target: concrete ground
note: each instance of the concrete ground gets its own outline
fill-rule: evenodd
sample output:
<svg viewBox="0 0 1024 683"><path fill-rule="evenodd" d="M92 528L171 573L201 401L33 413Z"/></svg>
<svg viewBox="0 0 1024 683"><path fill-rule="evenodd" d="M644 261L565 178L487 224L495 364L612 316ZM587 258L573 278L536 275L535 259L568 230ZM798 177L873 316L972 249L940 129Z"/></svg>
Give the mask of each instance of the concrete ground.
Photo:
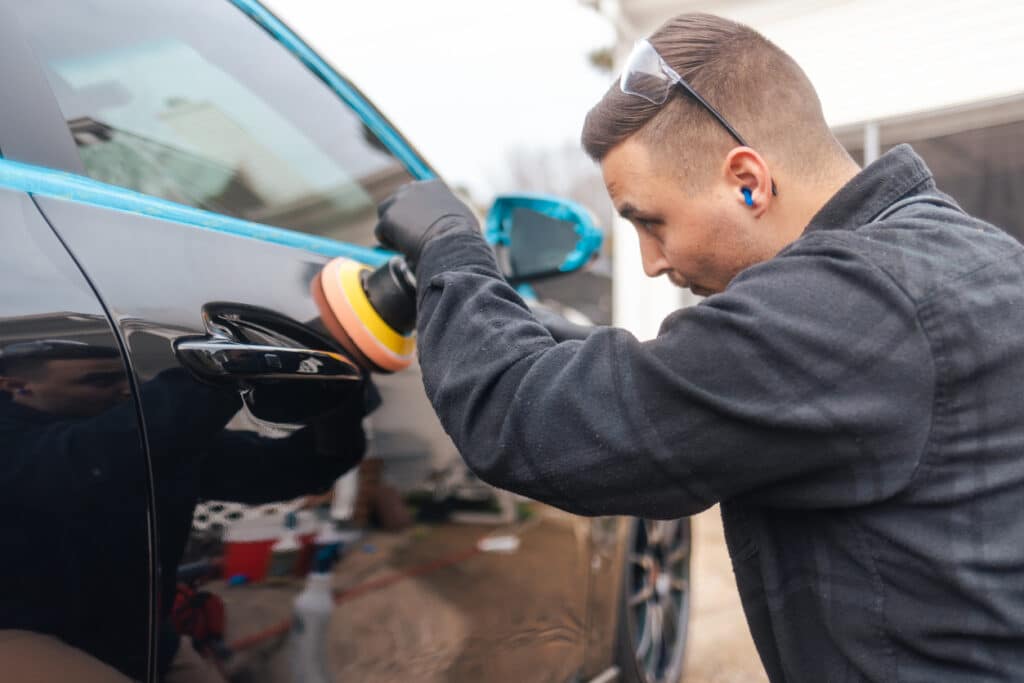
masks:
<svg viewBox="0 0 1024 683"><path fill-rule="evenodd" d="M726 547L719 509L715 507L693 518L694 547L691 570L693 588L688 649L683 683L766 683L767 679L761 664L744 618Z"/></svg>
<svg viewBox="0 0 1024 683"><path fill-rule="evenodd" d="M498 633L518 611L559 615L558 611L522 603L529 596L547 605L559 605L573 590L572 577L580 575L580 568L560 567L552 572L551 557L574 557L558 549L573 541L572 526L548 521L532 525L516 555L485 554L418 577L381 585L358 597L358 610L345 605L332 618L330 655L331 668L339 680L378 683L407 680L428 682L486 680L483 670L496 673L494 661L519 663L526 668L519 673L504 671L494 679L539 682L566 680L556 663L571 655L583 624L557 617L552 623L520 625L530 638L501 637L500 641L481 643L477 634ZM745 622L727 554L718 508L714 508L693 519L694 548L691 571L693 592L685 673L681 683L767 683ZM284 642L292 601L303 582L293 579L277 584L259 584L237 589L225 588L220 581L212 586L228 604L228 641L270 632L262 646L242 652L232 661L233 680L257 683L289 679L287 649ZM398 534L371 533L374 553L353 552L336 570L337 587L368 585L395 574L395 568L412 566L450 550L470 548L482 530L455 524L442 529L421 529ZM519 645L526 648L522 656L492 657L496 653ZM548 634L546 647L538 647L537 633ZM472 654L489 653L485 662ZM481 600L492 609L481 609Z"/></svg>

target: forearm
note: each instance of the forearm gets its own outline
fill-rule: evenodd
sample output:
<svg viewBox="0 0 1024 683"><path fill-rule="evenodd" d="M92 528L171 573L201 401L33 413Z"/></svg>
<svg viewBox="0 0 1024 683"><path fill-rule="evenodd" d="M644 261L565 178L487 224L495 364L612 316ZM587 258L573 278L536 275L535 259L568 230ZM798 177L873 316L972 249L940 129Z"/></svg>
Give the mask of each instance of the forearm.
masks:
<svg viewBox="0 0 1024 683"><path fill-rule="evenodd" d="M620 374L629 364L616 360L641 353L640 344L626 332L607 328L598 330L585 342L556 343L498 272L490 249L481 238L456 235L432 241L424 251L418 271L420 305L418 322L419 350L426 391L442 422L471 469L490 483L580 514L641 514L658 517L673 517L703 509L712 503L715 496L695 482L667 471L658 462L672 456L665 446L652 439L641 415L641 403Z"/></svg>
<svg viewBox="0 0 1024 683"><path fill-rule="evenodd" d="M201 498L233 501L254 504L272 502L325 491L340 476L359 463L365 450L365 438L360 421L354 420L328 428L306 427L283 439L272 439L249 433L223 432L212 444L203 462L201 480ZM330 438L325 438L324 432L330 432Z"/></svg>

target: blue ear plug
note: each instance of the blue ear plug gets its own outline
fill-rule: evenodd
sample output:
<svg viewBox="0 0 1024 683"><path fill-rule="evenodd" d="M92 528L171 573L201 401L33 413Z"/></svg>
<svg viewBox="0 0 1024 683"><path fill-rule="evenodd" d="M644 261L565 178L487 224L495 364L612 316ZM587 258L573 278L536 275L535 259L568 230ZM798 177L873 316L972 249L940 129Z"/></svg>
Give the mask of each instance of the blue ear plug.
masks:
<svg viewBox="0 0 1024 683"><path fill-rule="evenodd" d="M743 195L745 203L749 207L753 207L754 203L752 197L752 191L748 188L742 188L741 192Z"/></svg>

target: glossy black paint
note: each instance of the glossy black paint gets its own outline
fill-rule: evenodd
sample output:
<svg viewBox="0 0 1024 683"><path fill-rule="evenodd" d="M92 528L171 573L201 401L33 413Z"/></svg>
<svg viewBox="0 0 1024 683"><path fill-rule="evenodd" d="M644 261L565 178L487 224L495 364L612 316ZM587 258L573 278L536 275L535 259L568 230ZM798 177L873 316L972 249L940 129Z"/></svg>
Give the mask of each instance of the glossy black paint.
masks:
<svg viewBox="0 0 1024 683"><path fill-rule="evenodd" d="M174 345L205 330L203 312L211 301L243 305L259 304L291 319L316 325L314 309L307 293L309 281L322 265L320 257L301 251L64 201L40 198L40 207L87 269L122 333L133 359L138 382L143 386L180 367ZM575 519L538 510L534 533L547 549L538 556L524 552L465 563L480 579L466 583L467 604L461 595L446 595L439 604L422 603L413 614L405 610L404 623L415 623L419 637L405 643L398 660L417 663L438 645L432 638L454 627L443 616L459 614L466 624L446 636L461 655L445 663L459 668L451 680L471 680L479 671L495 673L487 680L516 680L527 661L554 681L566 680L581 668L588 569L586 539L577 532ZM380 381L385 406L374 416L375 456L382 463L384 480L404 493L423 491L434 497L442 488L431 480L441 476L457 480L467 475L429 408L414 372ZM447 521L430 532L441 538L433 548L413 536L383 537L378 543L391 542L399 556L387 564L401 572L401 552L416 554L415 566L443 560L453 552L472 550L476 537L489 533L490 527L465 522L446 532ZM161 438L209 440L212 434L189 434L190 423L178 421L174 405L148 403L143 390L143 413L152 453L162 447ZM401 614L408 597L398 592L376 596L378 604L367 603L343 610L352 623L379 622L386 615ZM346 658L349 675L368 680L401 664L378 656ZM167 542L162 544L164 573L173 571L176 561ZM181 511L157 508L158 520L181 517ZM451 590L462 581L453 575L442 579L443 591ZM344 640L359 651L360 634L353 631ZM156 462L158 506L164 470ZM487 636L467 627L473 624L487 631ZM284 680L265 672L263 680ZM239 605L237 610L252 610L253 605ZM554 584L541 591L536 587L543 583ZM160 538L174 534L165 528Z"/></svg>
<svg viewBox="0 0 1024 683"><path fill-rule="evenodd" d="M110 666L138 679L147 676L152 598L148 501L149 477L136 408L117 339L93 290L27 195L0 189L0 401L0 521L4 560L0 567L0 628L6 634L0 646L0 662L5 678L18 672L56 673L74 657L72 647L96 658L95 668ZM22 659L35 646L49 653L44 662ZM86 675L88 668L66 670L62 676ZM11 639L11 629L36 633Z"/></svg>
<svg viewBox="0 0 1024 683"><path fill-rule="evenodd" d="M335 571L339 589L348 590L331 619L331 669L340 680L562 681L599 675L610 665L623 546L622 521L601 519L599 533L592 534L592 522L490 491L471 478L423 396L418 367L376 381L384 403L370 419L369 467L359 471L359 491L384 485L419 524L394 533L380 529L382 512ZM119 584L124 601L140 596L140 570L148 591L162 583L161 610L145 599L153 624L174 597L166 588L182 560L203 559L203 538L187 529L195 501L206 496L203 486L253 503L271 500L305 454L282 446L277 463L268 451L294 439L298 426L324 407L324 396L296 396L293 382L250 387L211 387L184 367L174 345L209 335L211 318L238 323L238 311L268 310L278 321L240 327L252 337L243 341L341 353L321 327L308 287L326 259L304 251L60 199L36 197L37 204L84 269L113 319L120 344L127 349L144 430L132 424L137 444L145 437L156 489L149 503L160 533L142 540L137 529L121 550L144 554L131 580ZM0 121L0 149L26 136L53 144L14 144L20 160L74 171L82 168L74 140L39 68L7 81L24 90L30 109ZM208 584L228 605L230 642L245 638L288 619L299 580L280 587L227 588L223 582ZM279 638L239 650L230 662L237 675L255 681L289 680L286 657ZM150 643L159 640L162 657L149 657L149 669L165 668L175 642L161 616L161 626L142 627L121 645L118 658L145 658ZM49 334L52 312L87 310L97 325L105 312L86 285L84 302L60 309L56 299L38 303L29 296L14 317L42 314L38 335ZM25 256L24 268L0 271L6 300L20 303L21 285L40 266ZM475 544L480 538L507 533L519 538L519 549L511 553L480 553ZM324 476L289 481L288 494L311 493L330 486L339 472L325 471ZM197 452L234 456L234 466L206 472ZM287 79L266 84L286 98L302 97L300 81ZM135 522L147 521L143 486L118 501L142 506ZM111 525L93 525L87 531L102 549ZM260 482L258 496L236 480L256 480L260 473L282 481ZM224 49L232 49L264 33L250 30L242 40L224 36ZM3 43L17 65L32 55ZM159 547L159 572L147 562L153 544ZM343 154L348 140L340 133L330 143ZM96 594L108 588L104 581L81 589ZM359 518L362 499L356 494L350 516ZM251 61L250 76L265 75L257 59ZM146 461L140 446L136 463L144 474ZM107 348L118 347L107 327ZM0 0L0 10L7 11L15 3Z"/></svg>

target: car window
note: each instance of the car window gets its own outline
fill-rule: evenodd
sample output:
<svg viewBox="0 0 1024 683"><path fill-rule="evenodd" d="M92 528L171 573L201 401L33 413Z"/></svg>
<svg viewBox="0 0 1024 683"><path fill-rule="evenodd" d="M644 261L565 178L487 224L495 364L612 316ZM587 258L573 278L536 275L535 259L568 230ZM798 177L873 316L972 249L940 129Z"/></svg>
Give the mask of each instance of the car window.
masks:
<svg viewBox="0 0 1024 683"><path fill-rule="evenodd" d="M156 0L92 0L70 3L59 0L20 3L16 10L45 69L89 177L148 194L236 217L370 245L376 204L411 176L344 102L274 39L228 1L163 3Z"/></svg>

